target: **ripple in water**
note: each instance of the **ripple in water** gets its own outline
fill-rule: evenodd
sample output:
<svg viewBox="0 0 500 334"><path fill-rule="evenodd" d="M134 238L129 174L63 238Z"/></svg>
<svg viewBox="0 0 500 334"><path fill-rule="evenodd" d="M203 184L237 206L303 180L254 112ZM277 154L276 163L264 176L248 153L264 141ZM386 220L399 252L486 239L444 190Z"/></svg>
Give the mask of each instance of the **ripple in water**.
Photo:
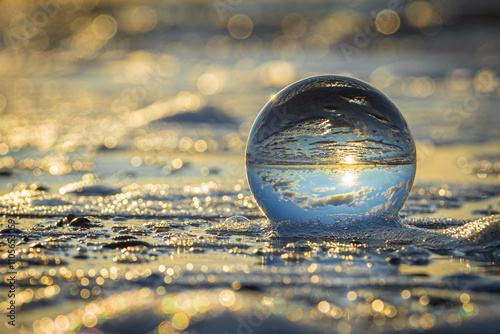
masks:
<svg viewBox="0 0 500 334"><path fill-rule="evenodd" d="M251 190L259 206L280 233L287 231L294 233L314 226L315 232L343 228L347 225L364 229L376 226L400 226L397 214L405 202L414 180L416 155L414 142L405 120L396 106L387 96L367 83L351 78L340 76L317 76L300 81L287 87L274 96L264 107L255 121L247 143L246 162L248 179Z"/></svg>

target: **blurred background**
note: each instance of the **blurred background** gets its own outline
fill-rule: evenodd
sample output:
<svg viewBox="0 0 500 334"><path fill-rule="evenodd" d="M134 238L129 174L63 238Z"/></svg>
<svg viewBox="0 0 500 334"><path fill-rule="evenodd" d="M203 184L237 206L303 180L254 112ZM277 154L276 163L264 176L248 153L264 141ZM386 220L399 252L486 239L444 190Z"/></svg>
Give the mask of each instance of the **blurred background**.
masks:
<svg viewBox="0 0 500 334"><path fill-rule="evenodd" d="M213 1L3 0L0 4L0 27L3 38L0 43L0 193L27 188L49 189L63 193L72 189L62 185L77 181L81 184L105 182L116 187L136 182L161 182L183 184L197 182L245 184L244 155L246 139L255 117L271 95L296 80L318 74L346 74L370 82L393 98L407 120L418 145L418 180L431 179L460 181L498 182L500 169L499 138L500 8L500 2L444 0L440 1L263 1L217 0Z"/></svg>

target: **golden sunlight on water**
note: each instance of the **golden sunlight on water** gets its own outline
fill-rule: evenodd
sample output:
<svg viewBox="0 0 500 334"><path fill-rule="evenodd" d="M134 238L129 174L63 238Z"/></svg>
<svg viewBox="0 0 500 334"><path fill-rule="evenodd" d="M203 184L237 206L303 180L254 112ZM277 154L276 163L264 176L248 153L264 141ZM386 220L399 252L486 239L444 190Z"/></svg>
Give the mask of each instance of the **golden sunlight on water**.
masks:
<svg viewBox="0 0 500 334"><path fill-rule="evenodd" d="M1 333L200 333L243 332L266 333L457 332L496 333L499 315L498 222L500 187L499 123L500 85L499 9L497 2L389 1L218 1L0 0L0 207L0 293ZM349 224L341 226L339 234L317 237L311 227L290 238L275 238L273 222L265 218L249 189L244 150L256 116L267 101L277 102L277 92L299 79L322 74L342 74L357 77L375 86L398 104L418 147L416 182L399 214L406 229L386 231L379 227L391 220L376 221L365 234L349 234ZM318 169L311 157L302 164L258 174L279 199L304 211L328 207L357 210L369 200L373 191L359 173L359 148ZM284 140L285 145L300 139L306 128L324 135L329 123L316 120L319 128L306 124ZM381 191L383 197L405 202L400 182ZM283 111L270 121L271 129L266 138L274 136L273 126L291 121ZM374 185L391 175L390 166L378 168ZM327 140L325 158L338 156L337 143ZM359 96L340 101L353 108L360 108L364 102ZM314 177L314 188L301 189L305 177ZM359 145L378 152L381 143L375 141ZM344 123L340 130L356 135L361 131ZM376 119L394 137L384 118ZM331 182L332 172L340 169L337 180ZM334 114L337 106L321 105ZM13 311L16 326L9 325Z"/></svg>

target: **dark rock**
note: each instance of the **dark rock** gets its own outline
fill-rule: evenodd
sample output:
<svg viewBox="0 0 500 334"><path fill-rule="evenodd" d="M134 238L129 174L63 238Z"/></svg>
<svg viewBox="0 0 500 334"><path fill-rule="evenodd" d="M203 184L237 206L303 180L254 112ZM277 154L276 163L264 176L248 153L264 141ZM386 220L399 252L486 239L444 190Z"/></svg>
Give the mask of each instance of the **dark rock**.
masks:
<svg viewBox="0 0 500 334"><path fill-rule="evenodd" d="M1 168L0 171L0 177L8 177L12 176L12 172L11 171L7 169Z"/></svg>
<svg viewBox="0 0 500 334"><path fill-rule="evenodd" d="M262 288L257 285L251 284L242 284L239 290L242 291L244 290L251 291L261 292L262 290Z"/></svg>
<svg viewBox="0 0 500 334"><path fill-rule="evenodd" d="M70 214L65 217L59 220L56 224L57 227L62 227L62 226L70 224L71 221L77 218L75 215L71 214Z"/></svg>
<svg viewBox="0 0 500 334"><path fill-rule="evenodd" d="M79 217L74 219L70 222L69 226L73 227L77 227L88 226L92 223L91 222L90 220L86 218Z"/></svg>
<svg viewBox="0 0 500 334"><path fill-rule="evenodd" d="M26 233L22 230L17 228L6 228L1 230L0 229L0 234L6 235L9 234L24 234Z"/></svg>
<svg viewBox="0 0 500 334"><path fill-rule="evenodd" d="M140 246L153 247L150 243L138 240L130 240L126 241L118 242L106 244L102 246L103 248L112 249L118 249L130 247Z"/></svg>
<svg viewBox="0 0 500 334"><path fill-rule="evenodd" d="M113 237L113 240L125 240L138 239L135 236L131 235L121 235Z"/></svg>
<svg viewBox="0 0 500 334"><path fill-rule="evenodd" d="M88 259L89 257L88 255L84 254L77 254L72 257L75 259Z"/></svg>

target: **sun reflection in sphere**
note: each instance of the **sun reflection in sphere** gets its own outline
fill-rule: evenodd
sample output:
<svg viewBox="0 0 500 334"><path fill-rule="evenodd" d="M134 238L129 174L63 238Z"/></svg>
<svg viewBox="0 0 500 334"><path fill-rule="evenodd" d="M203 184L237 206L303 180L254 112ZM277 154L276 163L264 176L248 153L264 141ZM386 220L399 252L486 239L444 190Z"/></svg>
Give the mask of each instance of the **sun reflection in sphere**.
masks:
<svg viewBox="0 0 500 334"><path fill-rule="evenodd" d="M342 178L343 183L348 186L351 186L355 184L357 179L357 178L354 174L347 172L346 172L344 176Z"/></svg>

